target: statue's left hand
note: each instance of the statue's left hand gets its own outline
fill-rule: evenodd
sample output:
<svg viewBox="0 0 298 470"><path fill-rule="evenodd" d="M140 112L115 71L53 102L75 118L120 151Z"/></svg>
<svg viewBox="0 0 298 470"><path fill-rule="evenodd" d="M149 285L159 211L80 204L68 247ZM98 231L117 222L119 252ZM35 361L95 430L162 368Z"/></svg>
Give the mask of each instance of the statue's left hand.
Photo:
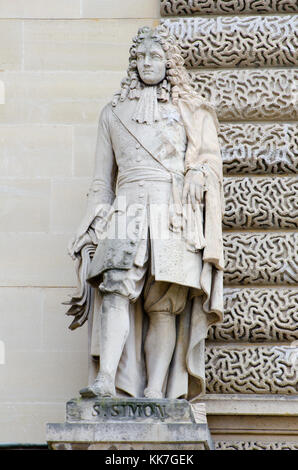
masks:
<svg viewBox="0 0 298 470"><path fill-rule="evenodd" d="M77 254L78 254L85 245L88 244L92 243L92 240L89 233L87 232L83 232L85 233L78 233L73 237L71 239L68 244L68 252L72 259L75 259Z"/></svg>
<svg viewBox="0 0 298 470"><path fill-rule="evenodd" d="M185 176L184 183L182 198L182 203L184 204L188 203L190 198L190 200L193 210L195 210L196 204L202 202L204 193L205 179L203 172L195 170L188 170Z"/></svg>

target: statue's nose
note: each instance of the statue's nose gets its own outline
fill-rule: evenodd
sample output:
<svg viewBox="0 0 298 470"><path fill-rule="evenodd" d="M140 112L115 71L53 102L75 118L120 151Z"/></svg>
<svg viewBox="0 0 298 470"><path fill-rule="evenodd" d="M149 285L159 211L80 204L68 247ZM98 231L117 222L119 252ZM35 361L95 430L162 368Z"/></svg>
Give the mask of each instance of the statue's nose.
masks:
<svg viewBox="0 0 298 470"><path fill-rule="evenodd" d="M144 66L150 66L151 64L150 56L146 55L144 61Z"/></svg>

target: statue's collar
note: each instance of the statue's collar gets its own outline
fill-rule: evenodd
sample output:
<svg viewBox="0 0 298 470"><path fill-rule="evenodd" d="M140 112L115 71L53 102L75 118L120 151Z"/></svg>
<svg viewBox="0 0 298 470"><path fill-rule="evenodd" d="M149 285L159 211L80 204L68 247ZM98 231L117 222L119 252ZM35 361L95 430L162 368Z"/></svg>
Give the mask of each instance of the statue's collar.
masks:
<svg viewBox="0 0 298 470"><path fill-rule="evenodd" d="M119 102L115 107L112 107L112 110L122 125L133 138L147 151L152 154L156 155L158 147L160 146L160 139L158 133L155 126L149 124L137 122L133 117L135 116L137 105L138 104L136 100L130 100L128 99L123 102Z"/></svg>

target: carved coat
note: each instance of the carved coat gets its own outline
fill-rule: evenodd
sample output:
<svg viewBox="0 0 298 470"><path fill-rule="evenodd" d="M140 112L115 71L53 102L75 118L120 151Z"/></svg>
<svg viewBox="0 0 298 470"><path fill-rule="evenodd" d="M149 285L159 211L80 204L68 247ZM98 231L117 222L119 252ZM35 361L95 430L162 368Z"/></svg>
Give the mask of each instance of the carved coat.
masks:
<svg viewBox="0 0 298 470"><path fill-rule="evenodd" d="M156 279L186 285L194 289L195 295L202 294L204 298L195 296L189 301L184 313L177 316L177 343L164 396L173 398L182 397L194 400L205 391L204 370L204 341L209 326L222 318L223 257L221 223L223 209L222 186L222 164L217 135L216 118L210 107L199 100L190 104L188 100L180 98L177 108L170 103L159 105L163 118L161 123L156 123L152 126L135 122L132 118L136 102L128 99L113 108L110 103L103 109L99 122L94 178L89 195L88 216L85 220L86 228L92 223L99 240L97 249L88 272L88 281L94 286L99 286L102 271L113 268L128 269L134 264L142 266L144 258L144 243L149 235L151 243L151 269ZM132 396L142 396L146 380L143 353L144 315L139 301L131 307L131 321L130 332L116 376L116 386ZM181 233L171 229L169 209L170 203L180 204L185 172L189 169L201 169L205 175L205 187L204 206L200 207L191 240L181 237ZM98 335L100 308L93 321L91 355L99 355ZM197 243L196 236L201 229L204 237ZM159 229L159 238L150 235Z"/></svg>

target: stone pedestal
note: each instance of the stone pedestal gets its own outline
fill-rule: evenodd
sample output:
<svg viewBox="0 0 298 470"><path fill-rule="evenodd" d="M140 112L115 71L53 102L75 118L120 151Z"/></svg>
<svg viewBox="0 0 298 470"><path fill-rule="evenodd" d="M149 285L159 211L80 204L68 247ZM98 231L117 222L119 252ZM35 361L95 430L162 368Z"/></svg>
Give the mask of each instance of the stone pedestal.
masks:
<svg viewBox="0 0 298 470"><path fill-rule="evenodd" d="M126 398L105 398L98 397L71 399L66 406L66 422L62 424L54 423L47 424L47 441L50 448L56 450L174 450L209 450L214 448L209 431L206 418L205 405L200 403L191 405L185 400L175 400L161 399L157 400Z"/></svg>

